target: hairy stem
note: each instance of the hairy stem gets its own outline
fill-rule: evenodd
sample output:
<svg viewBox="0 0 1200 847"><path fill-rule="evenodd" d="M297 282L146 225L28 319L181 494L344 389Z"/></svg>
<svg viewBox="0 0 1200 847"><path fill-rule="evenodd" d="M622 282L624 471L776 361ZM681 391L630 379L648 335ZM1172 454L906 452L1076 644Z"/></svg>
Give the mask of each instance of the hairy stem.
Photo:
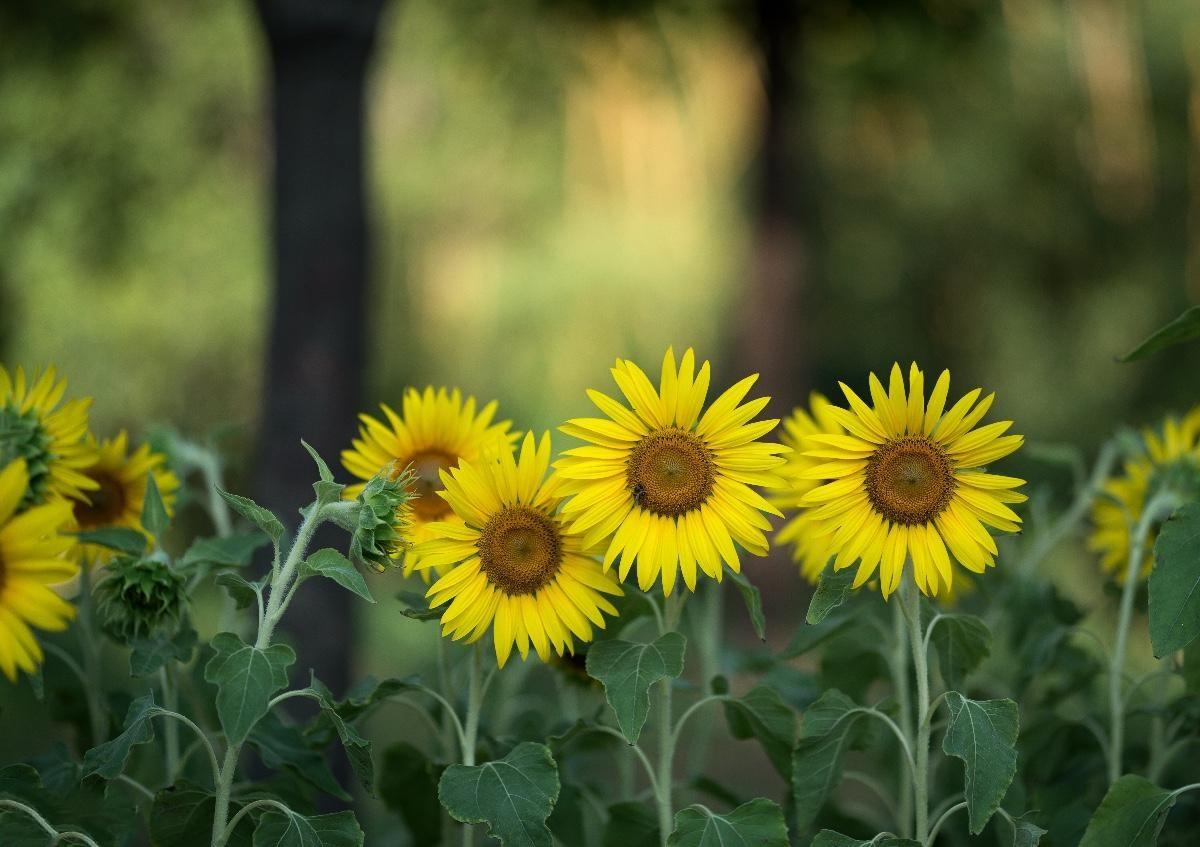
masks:
<svg viewBox="0 0 1200 847"><path fill-rule="evenodd" d="M910 565L906 567L900 590L900 595L911 651L917 686L915 757L915 777L913 781L914 829L916 840L926 844L929 834L928 784L929 780L929 753L931 728L928 662L920 622L920 597Z"/></svg>
<svg viewBox="0 0 1200 847"><path fill-rule="evenodd" d="M673 828L673 763L675 748L675 737L672 721L672 680L668 677L660 681L658 689L658 711L659 715L656 796L661 845L665 847ZM666 597L662 626L663 633L677 631L681 617L685 594L679 593Z"/></svg>
<svg viewBox="0 0 1200 847"><path fill-rule="evenodd" d="M463 765L475 766L477 738L483 696L482 673L482 649L477 642L472 649L468 690L467 710L465 719L461 753ZM474 842L473 826L465 824L462 831L462 847L470 847Z"/></svg>
<svg viewBox="0 0 1200 847"><path fill-rule="evenodd" d="M909 648L905 630L904 612L901 601L893 604L893 651L890 660L892 678L899 709L901 727L906 739L914 738L915 726L912 709L911 682L909 668ZM912 801L912 769L902 756L899 761L898 788L899 806L897 823L902 837L911 837L913 812Z"/></svg>
<svg viewBox="0 0 1200 847"><path fill-rule="evenodd" d="M92 737L92 747L108 740L108 717L103 694L103 679L100 650L102 642L96 626L92 588L91 563L84 561L80 570L80 591L78 605L78 628L85 679L85 693Z"/></svg>

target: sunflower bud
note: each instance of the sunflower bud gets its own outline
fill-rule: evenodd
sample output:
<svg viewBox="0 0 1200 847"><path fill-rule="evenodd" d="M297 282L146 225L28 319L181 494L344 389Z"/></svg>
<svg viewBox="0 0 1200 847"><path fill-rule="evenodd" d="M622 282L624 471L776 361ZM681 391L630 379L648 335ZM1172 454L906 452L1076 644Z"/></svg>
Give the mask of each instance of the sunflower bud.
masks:
<svg viewBox="0 0 1200 847"><path fill-rule="evenodd" d="M398 564L397 559L409 545L408 539L411 529L414 474L411 468L394 461L369 481L357 498L357 521L352 531L351 558L380 573Z"/></svg>
<svg viewBox="0 0 1200 847"><path fill-rule="evenodd" d="M186 613L188 602L185 577L173 570L167 562L153 557L141 558L123 555L115 558L108 564L104 578L95 586L94 595L99 621L104 632L118 642L127 644L136 639L176 633Z"/></svg>

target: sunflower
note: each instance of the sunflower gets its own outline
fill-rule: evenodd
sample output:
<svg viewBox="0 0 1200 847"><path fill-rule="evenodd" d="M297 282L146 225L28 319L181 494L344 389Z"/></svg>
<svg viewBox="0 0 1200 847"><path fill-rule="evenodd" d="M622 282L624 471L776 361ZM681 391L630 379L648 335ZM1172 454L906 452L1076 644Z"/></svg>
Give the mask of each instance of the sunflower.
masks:
<svg viewBox="0 0 1200 847"><path fill-rule="evenodd" d="M1182 419L1167 417L1159 431L1148 429L1143 432L1144 451L1125 461L1121 474L1107 482L1103 489L1104 497L1098 498L1093 506L1092 519L1095 529L1089 540L1088 549L1101 554L1101 566L1106 571L1114 573L1118 582L1124 583L1130 553L1131 527L1139 521L1151 489L1169 480L1200 495L1200 405ZM1156 532L1152 531L1145 541L1145 554L1140 573L1141 578L1148 576L1154 565L1153 549Z"/></svg>
<svg viewBox="0 0 1200 847"><path fill-rule="evenodd" d="M696 372L693 350L686 350L677 368L670 348L664 358L658 391L635 363L618 359L611 373L633 410L599 391L589 390L587 395L607 417L573 419L559 429L590 444L566 451L555 464L566 494L575 495L563 508L588 547L612 536L603 560L606 571L620 556L619 575L624 580L636 560L638 587L647 591L660 577L664 594L670 595L681 572L688 590L696 590L697 568L718 581L723 577L722 561L737 573L741 566L735 542L753 555L765 556L769 547L764 531L772 528L761 512L783 516L750 486L781 487L785 484L779 472L787 446L758 441L777 426L778 420L752 421L770 399L762 398L740 404L758 376L747 377L724 392L701 414L710 383L710 365L706 360Z"/></svg>
<svg viewBox="0 0 1200 847"><path fill-rule="evenodd" d="M986 528L1018 532L1021 520L1007 505L1027 499L1015 490L1024 480L988 473L980 468L1017 450L1024 437L1004 434L1013 424L1008 420L974 428L993 403L994 393L980 401L981 390L972 390L945 412L950 375L943 370L925 404L923 373L912 364L907 389L898 363L892 367L887 391L873 373L869 379L872 408L844 384L840 384L851 409L833 407L828 411L847 432L812 435L805 438L807 457L823 460L802 475L825 482L804 495L818 537L823 538L838 570L859 562L853 585L858 588L879 571L880 587L885 598L898 588L907 558L912 561L914 580L922 592L933 597L952 584L951 556L969 571L980 573L993 564L998 548Z"/></svg>
<svg viewBox="0 0 1200 847"><path fill-rule="evenodd" d="M18 669L31 674L42 661L43 653L29 626L51 631L61 631L74 616L74 608L48 587L72 579L78 572L77 566L63 555L73 546L73 540L59 532L70 519L70 504L60 499L17 513L30 484L26 461L19 458L0 469L0 668L11 682L16 679Z"/></svg>
<svg viewBox="0 0 1200 847"><path fill-rule="evenodd" d="M89 444L97 459L95 464L85 470L85 475L96 484L84 499L72 504L75 529L85 531L116 527L130 528L149 536L140 522L147 488L148 475L152 474L168 514L172 515L180 483L175 474L168 468L165 456L152 450L148 444L141 444L130 454L127 432L121 431L116 437L97 443L94 438L89 438ZM111 558L110 551L96 545L83 545L93 559L105 560Z"/></svg>
<svg viewBox="0 0 1200 847"><path fill-rule="evenodd" d="M88 412L92 398L73 399L57 408L66 390L66 381L58 379L54 368L50 367L28 385L24 370L18 367L12 375L0 364L0 466L5 466L17 459L25 460L29 486L22 496L20 507L25 508L58 496L79 500L84 499L87 491L95 490L96 485L84 472L96 459L85 440L88 430Z"/></svg>
<svg viewBox="0 0 1200 847"><path fill-rule="evenodd" d="M793 559L800 565L802 575L810 582L815 584L828 562L828 544L813 529L820 523L814 521L804 501L805 495L820 484L819 480L811 479L803 474L823 461L807 456L803 451L803 439L818 434L843 434L844 430L830 412L832 405L824 395L814 392L810 395L808 410L798 406L784 422L781 442L794 451L785 455L786 463L779 472L787 481L787 487L776 492L768 500L781 509L800 511L781 527L776 536L776 544L793 543Z"/></svg>
<svg viewBox="0 0 1200 847"><path fill-rule="evenodd" d="M411 508L408 538L414 546L430 537L426 528L432 522L457 520L448 503L439 496L441 471L456 468L461 460L478 461L489 450L510 450L517 437L508 421L493 423L497 405L495 400L477 411L475 397L463 397L458 388L450 392L443 388L426 387L423 393L411 388L404 393L401 416L383 403L381 408L387 423L366 414L361 414L360 438L353 440L353 448L341 452L342 463L351 474L366 482L398 460L401 467L411 466L415 473L415 495L409 504ZM413 546L404 555L404 572L409 575L415 567L417 554ZM345 498L354 499L365 487L365 482L346 487ZM422 571L423 577L428 580L428 572Z"/></svg>
<svg viewBox="0 0 1200 847"><path fill-rule="evenodd" d="M443 635L474 642L492 625L497 663L502 668L515 645L524 661L531 644L543 662L549 658L551 647L559 656L574 650L575 640L591 642L595 628L605 628L603 613L614 615L618 612L604 595L622 595L622 587L591 558L580 534L571 530L557 509L561 500L556 477L546 478L552 446L548 432L538 442L527 432L517 459L507 450L475 463L463 459L456 468L440 473L445 490L440 493L458 520L429 523L430 540L422 544L417 569L452 566L427 592L431 608L449 604L441 616Z"/></svg>

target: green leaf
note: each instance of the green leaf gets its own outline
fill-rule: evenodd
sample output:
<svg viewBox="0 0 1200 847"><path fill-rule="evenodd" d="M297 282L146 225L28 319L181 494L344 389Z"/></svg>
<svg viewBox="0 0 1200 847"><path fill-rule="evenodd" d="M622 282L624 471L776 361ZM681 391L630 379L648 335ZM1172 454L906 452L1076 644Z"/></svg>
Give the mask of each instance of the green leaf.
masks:
<svg viewBox="0 0 1200 847"><path fill-rule="evenodd" d="M1193 306L1167 324L1158 329L1134 349L1118 358L1120 362L1128 362L1143 358L1168 347L1200 337L1200 306Z"/></svg>
<svg viewBox="0 0 1200 847"><path fill-rule="evenodd" d="M953 690L946 695L946 703L950 713L950 721L943 739L943 751L964 761L964 793L968 811L970 833L978 835L999 806L1015 775L1017 760L1015 745L1018 734L1019 717L1017 704L1010 699L979 701L970 700Z"/></svg>
<svg viewBox="0 0 1200 847"><path fill-rule="evenodd" d="M312 446L302 440L301 444L313 459L317 466L320 480L313 486L318 504L325 504L335 502L341 499L345 486L335 482L331 471L326 463Z"/></svg>
<svg viewBox="0 0 1200 847"><path fill-rule="evenodd" d="M218 493L237 513L248 520L268 535L272 542L277 545L284 532L284 528L282 524L274 514L247 498L217 488Z"/></svg>
<svg viewBox="0 0 1200 847"><path fill-rule="evenodd" d="M739 590L746 607L756 635L762 641L766 642L765 618L762 606L761 594L758 588L751 583L743 572L730 572L726 574ZM716 585L710 585L707 590L720 590Z"/></svg>
<svg viewBox="0 0 1200 847"><path fill-rule="evenodd" d="M212 792L187 780L178 780L175 785L163 789L156 794L151 807L149 819L149 835L151 847L210 847L212 824L215 806L215 797ZM244 819L234 831L227 843L227 847L249 847L251 839L251 823ZM234 802L229 811L231 818L240 806Z"/></svg>
<svg viewBox="0 0 1200 847"><path fill-rule="evenodd" d="M757 798L738 807L727 815L718 815L701 805L693 805L675 814L674 829L668 840L669 847L788 847L787 828L782 811L776 803L764 798Z"/></svg>
<svg viewBox="0 0 1200 847"><path fill-rule="evenodd" d="M147 544L146 537L141 533L133 529L112 527L75 533L80 542L94 544L132 556L140 556L145 552Z"/></svg>
<svg viewBox="0 0 1200 847"><path fill-rule="evenodd" d="M376 603L363 577L349 560L335 549L325 548L311 554L303 564L301 572L302 578L314 575L324 576L371 603Z"/></svg>
<svg viewBox="0 0 1200 847"><path fill-rule="evenodd" d="M135 700L129 706L121 733L114 738L87 751L83 761L83 777L98 774L107 779L113 779L122 772L132 747L152 741L155 737L151 719L164 711L156 706L151 692Z"/></svg>
<svg viewBox="0 0 1200 847"><path fill-rule="evenodd" d="M378 704L402 692L426 690L416 676L404 678L386 678L380 681L371 675L350 688L343 700L333 703L332 707L344 720L356 720Z"/></svg>
<svg viewBox="0 0 1200 847"><path fill-rule="evenodd" d="M270 578L270 574L265 575L260 580L253 582L248 581L238 573L232 572L224 572L217 575L215 583L225 589L227 594L234 600L237 609L241 609L254 606L257 602Z"/></svg>
<svg viewBox="0 0 1200 847"><path fill-rule="evenodd" d="M145 494L141 516L141 524L157 541L163 534L169 526L170 518L153 473L148 473Z"/></svg>
<svg viewBox="0 0 1200 847"><path fill-rule="evenodd" d="M1155 545L1155 565L1149 579L1149 626L1154 655L1159 658L1187 646L1200 634L1200 502L1191 502L1180 507L1162 526Z"/></svg>
<svg viewBox="0 0 1200 847"><path fill-rule="evenodd" d="M841 780L843 755L862 738L857 726L864 714L860 707L838 690L830 689L804 712L801 728L801 737L794 750L792 761L792 782L796 831L806 832L813 824L832 791Z"/></svg>
<svg viewBox="0 0 1200 847"><path fill-rule="evenodd" d="M819 624L835 609L843 604L848 596L855 572L850 567L838 571L828 567L821 575L816 589L810 601L805 620L810 625Z"/></svg>
<svg viewBox="0 0 1200 847"><path fill-rule="evenodd" d="M386 807L401 818L412 836L412 844L438 844L441 840L442 818L437 789L437 770L427 757L417 748L404 742L397 742L384 751L379 783L379 794Z"/></svg>
<svg viewBox="0 0 1200 847"><path fill-rule="evenodd" d="M131 675L135 677L149 676L171 662L186 662L190 659L198 639L196 631L190 626L184 625L174 636L161 633L149 638L135 638L130 643L131 651L129 659Z"/></svg>
<svg viewBox="0 0 1200 847"><path fill-rule="evenodd" d="M1177 794L1162 789L1139 775L1128 774L1119 778L1110 788L1089 822L1079 847L1154 847L1168 814L1175 802Z"/></svg>
<svg viewBox="0 0 1200 847"><path fill-rule="evenodd" d="M965 614L943 614L933 620L931 639L937 653L943 681L948 689L961 688L966 676L977 668L990 653L992 636L988 626L978 617Z"/></svg>
<svg viewBox="0 0 1200 847"><path fill-rule="evenodd" d="M370 741L364 738L350 722L346 714L354 714L352 705L336 702L328 688L313 676L309 687L302 692L317 700L322 710L320 717L332 725L360 782L369 795L375 796L374 779L374 770ZM379 691L385 684L381 683L375 687L375 692Z"/></svg>
<svg viewBox="0 0 1200 847"><path fill-rule="evenodd" d="M1181 671L1185 686L1186 693L1193 696L1200 696L1200 642L1193 642L1183 652L1183 659Z"/></svg>
<svg viewBox="0 0 1200 847"><path fill-rule="evenodd" d="M560 790L557 767L547 746L532 742L522 742L502 759L477 766L453 765L444 772L439 783L439 799L453 818L464 823L487 823L491 835L499 840L504 847L553 847L552 835L546 824Z"/></svg>
<svg viewBox="0 0 1200 847"><path fill-rule="evenodd" d="M264 765L272 770L287 769L319 790L345 801L351 800L350 796L338 783L331 772L321 751L313 746L297 727L286 724L273 712L268 711L254 726L247 738L248 743L255 747Z"/></svg>
<svg viewBox="0 0 1200 847"><path fill-rule="evenodd" d="M686 639L677 632L669 632L650 643L633 643L615 639L597 642L589 649L586 660L587 675L602 682L608 702L614 711L621 731L630 743L636 743L647 718L649 709L649 691L652 685L660 680L679 677L683 670Z"/></svg>
<svg viewBox="0 0 1200 847"><path fill-rule="evenodd" d="M25 812L8 808L0 808L0 842L7 847L55 847L57 838L49 833L38 823Z"/></svg>
<svg viewBox="0 0 1200 847"><path fill-rule="evenodd" d="M792 659L809 652L828 640L837 636L850 629L855 620L854 614L840 614L833 617L826 617L818 624L802 623L788 644L778 656L782 659Z"/></svg>
<svg viewBox="0 0 1200 847"><path fill-rule="evenodd" d="M347 811L315 816L306 816L293 812L286 813L273 809L261 817L253 835L253 847L361 847L364 842L364 835L352 812Z"/></svg>
<svg viewBox="0 0 1200 847"><path fill-rule="evenodd" d="M200 538L193 543L179 560L179 566L183 569L192 569L200 567L244 567L249 564L254 552L263 546L266 541L260 532L249 532L247 533L235 533L226 537Z"/></svg>
<svg viewBox="0 0 1200 847"><path fill-rule="evenodd" d="M603 847L660 847L660 837L656 811L642 803L622 802L610 806L608 810L609 816L603 839Z"/></svg>
<svg viewBox="0 0 1200 847"><path fill-rule="evenodd" d="M810 847L922 847L921 843L914 840L883 833L870 840L863 840L844 835L831 830L820 830L813 838Z"/></svg>
<svg viewBox="0 0 1200 847"><path fill-rule="evenodd" d="M430 608L427 600L422 593L404 590L397 593L396 597L404 605L400 613L409 618L421 621L440 620L442 611Z"/></svg>
<svg viewBox="0 0 1200 847"><path fill-rule="evenodd" d="M206 665L203 675L206 681L217 685L216 707L220 721L230 743L239 744L243 742L254 725L268 710L268 704L272 696L288 684L287 669L297 660L294 651L285 644L275 644L263 650L245 644L235 633L223 632L214 637L211 644L215 654Z"/></svg>
<svg viewBox="0 0 1200 847"><path fill-rule="evenodd" d="M1048 831L1038 826L1028 819L1032 813L1019 817L1013 818L1011 822L1012 838L1012 847L1038 847L1041 838Z"/></svg>
<svg viewBox="0 0 1200 847"><path fill-rule="evenodd" d="M773 766L785 780L789 779L792 765L792 755L797 733L795 713L782 699L779 693L772 687L760 684L741 697L723 702L726 719L732 736L742 739L756 738L762 746Z"/></svg>

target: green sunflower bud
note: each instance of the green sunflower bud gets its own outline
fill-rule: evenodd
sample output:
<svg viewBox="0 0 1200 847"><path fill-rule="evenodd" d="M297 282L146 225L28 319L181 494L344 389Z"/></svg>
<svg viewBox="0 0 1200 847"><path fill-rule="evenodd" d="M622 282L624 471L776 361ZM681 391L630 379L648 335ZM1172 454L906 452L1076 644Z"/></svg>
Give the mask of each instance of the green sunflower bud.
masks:
<svg viewBox="0 0 1200 847"><path fill-rule="evenodd" d="M167 562L152 557L140 558L123 555L115 558L105 567L105 576L94 588L94 598L101 629L116 641L127 644L136 639L162 634L171 635L176 633L187 611L188 601L185 578L173 570Z"/></svg>
<svg viewBox="0 0 1200 847"><path fill-rule="evenodd" d="M402 467L398 462L394 462L369 481L357 498L357 519L352 531L350 554L352 559L380 572L397 565L397 561L409 544L412 516L411 502L413 498L415 475L411 467Z"/></svg>

